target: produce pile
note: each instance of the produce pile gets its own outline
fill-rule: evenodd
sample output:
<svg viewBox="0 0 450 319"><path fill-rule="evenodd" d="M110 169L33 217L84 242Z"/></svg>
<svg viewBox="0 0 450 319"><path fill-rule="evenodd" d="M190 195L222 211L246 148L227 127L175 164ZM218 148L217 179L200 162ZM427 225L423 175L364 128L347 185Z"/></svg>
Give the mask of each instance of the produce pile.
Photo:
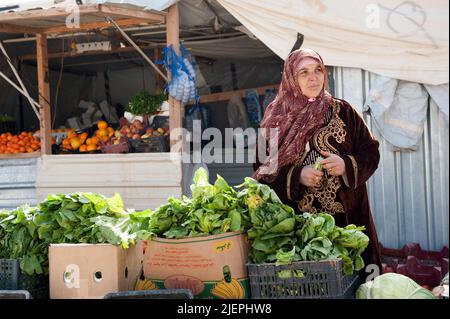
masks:
<svg viewBox="0 0 450 319"><path fill-rule="evenodd" d="M0 258L10 258L19 259L21 270L28 275L48 273L48 244L53 243L107 243L121 246L125 248L139 239L147 239L149 234L147 230L150 211L137 212L124 210L121 197L117 194L110 198L97 194L89 193L77 193L68 195L51 195L37 207L22 206L12 211L0 211Z"/></svg>
<svg viewBox="0 0 450 319"><path fill-rule="evenodd" d="M38 138L34 137L32 133L28 132L22 132L18 135L14 135L8 132L9 133L4 133L0 134L0 154L10 154L27 153L31 153L40 150L40 141Z"/></svg>
<svg viewBox="0 0 450 319"><path fill-rule="evenodd" d="M364 228L350 225L343 228L336 226L333 216L325 213L296 215L293 209L287 205L283 204L277 195L269 186L262 184L251 178L246 178L244 183L238 186L239 191L234 190L222 177L218 176L213 186L208 181L207 171L201 168L195 174L194 183L191 187L192 193L192 198L184 197L180 200L173 198L169 198L168 203L161 206L152 213L150 220L150 230L153 235L168 238L179 238L219 234L229 231L247 231L251 247L249 253L249 260L253 263L268 263L287 264L297 261L314 261L328 259L342 258L344 265L344 273L349 274L364 267L364 263L361 254L368 247L369 239L363 232Z"/></svg>
<svg viewBox="0 0 450 319"><path fill-rule="evenodd" d="M369 239L362 231L366 228L349 225L343 228L336 226L333 216L325 213L296 215L291 207L283 204L275 192L266 185L261 184L251 178L246 178L244 183L237 187L244 189L240 193L246 204L251 219L251 227L248 231L248 237L251 243L251 249L249 255L249 260L254 263L270 263L275 262L279 265L291 263L297 261L314 261L328 259L342 258L344 265L344 274L351 274L355 270L364 269L364 262L360 255L368 247Z"/></svg>
<svg viewBox="0 0 450 319"><path fill-rule="evenodd" d="M96 151L100 150L100 142L106 143L110 138L114 136L115 130L105 121L99 121L97 124L97 129L91 136L86 132L78 134L73 130L69 130L68 133L67 138L63 139L60 148L67 151L78 151L82 153Z"/></svg>
<svg viewBox="0 0 450 319"><path fill-rule="evenodd" d="M78 193L67 195L51 195L37 207L22 206L12 211L0 211L0 258L16 258L20 260L22 271L28 274L39 274L48 272L47 248L50 243L106 243L121 245L125 248L139 239L147 239L153 236L176 239L189 237L213 235L229 232L240 231L247 232L250 243L249 261L253 263L266 263L287 264L297 261L313 261L327 259L342 258L344 263L344 274L350 274L365 267L361 255L367 246L370 239L363 233L364 227L349 225L343 228L336 226L333 216L324 213L296 215L292 208L284 204L270 187L247 177L235 190L219 175L213 184L209 184L207 171L201 168L195 174L191 198L184 196L180 199L173 198L153 211L148 210L140 212L124 209L122 200L118 194L110 198L91 193Z"/></svg>
<svg viewBox="0 0 450 319"><path fill-rule="evenodd" d="M213 186L208 181L208 176L207 171L201 168L197 170L193 180L195 184L191 185L192 199L184 196L180 200L172 197L168 199L168 203L161 206L151 213L149 231L154 235L167 238L179 238L199 236L212 235L233 231L242 231L248 228L249 222L248 217L238 203L238 198L237 193L222 177L218 176Z"/></svg>

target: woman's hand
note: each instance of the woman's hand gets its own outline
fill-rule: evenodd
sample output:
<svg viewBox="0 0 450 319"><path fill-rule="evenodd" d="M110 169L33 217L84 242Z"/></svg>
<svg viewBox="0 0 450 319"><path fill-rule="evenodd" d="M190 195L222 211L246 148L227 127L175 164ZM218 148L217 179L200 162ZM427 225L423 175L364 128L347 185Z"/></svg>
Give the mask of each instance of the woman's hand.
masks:
<svg viewBox="0 0 450 319"><path fill-rule="evenodd" d="M320 183L324 173L321 171L314 169L312 165L309 165L304 167L301 171L300 180L300 184L301 184L308 187L316 187L320 186Z"/></svg>
<svg viewBox="0 0 450 319"><path fill-rule="evenodd" d="M318 162L323 165L323 168L327 170L328 174L332 176L341 176L345 174L345 163L343 159L340 156L326 152L321 151L320 154L326 158Z"/></svg>

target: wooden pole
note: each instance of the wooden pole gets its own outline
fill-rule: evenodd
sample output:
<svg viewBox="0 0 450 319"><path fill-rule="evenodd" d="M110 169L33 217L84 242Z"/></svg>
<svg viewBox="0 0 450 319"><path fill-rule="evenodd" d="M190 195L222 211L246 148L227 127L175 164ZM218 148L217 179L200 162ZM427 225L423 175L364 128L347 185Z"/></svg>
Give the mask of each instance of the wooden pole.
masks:
<svg viewBox="0 0 450 319"><path fill-rule="evenodd" d="M182 127L182 122L184 111L184 107L181 102L174 99L173 97L169 96L169 122L171 133L170 139L171 145L171 152L176 151L180 152L183 150L180 148L175 150L173 146L177 143L181 143L181 137L174 134L173 130ZM180 55L179 36L179 8L177 3L168 8L167 23L167 45L172 45L176 53ZM169 79L171 78L171 74L168 72Z"/></svg>
<svg viewBox="0 0 450 319"><path fill-rule="evenodd" d="M41 150L41 154L51 154L51 129L50 94L49 76L48 61L47 38L46 34L37 34L37 57L38 77L38 81L40 113L40 128Z"/></svg>

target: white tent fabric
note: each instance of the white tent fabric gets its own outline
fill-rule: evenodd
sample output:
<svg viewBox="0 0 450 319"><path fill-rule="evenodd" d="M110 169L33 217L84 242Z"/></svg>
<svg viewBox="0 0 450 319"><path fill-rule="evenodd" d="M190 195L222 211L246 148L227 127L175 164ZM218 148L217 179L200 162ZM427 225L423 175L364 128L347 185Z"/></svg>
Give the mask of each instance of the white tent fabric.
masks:
<svg viewBox="0 0 450 319"><path fill-rule="evenodd" d="M411 2L380 0L376 6L372 0L354 0L350 1L330 0L326 1L298 0L217 0L225 8L264 43L283 59L287 57L297 38L297 32L304 35L303 47L312 48L320 53L327 65L361 68L382 75L413 82L435 85L449 82L448 42L449 38L448 28L444 27L448 25L449 5L447 0L418 0Z"/></svg>

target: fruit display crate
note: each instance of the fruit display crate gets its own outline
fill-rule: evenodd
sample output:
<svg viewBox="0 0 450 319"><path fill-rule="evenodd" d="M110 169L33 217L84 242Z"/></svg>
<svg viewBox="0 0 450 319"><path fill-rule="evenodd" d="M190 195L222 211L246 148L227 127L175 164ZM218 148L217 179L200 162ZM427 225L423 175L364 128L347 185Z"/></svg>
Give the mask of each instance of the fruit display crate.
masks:
<svg viewBox="0 0 450 319"><path fill-rule="evenodd" d="M294 262L288 265L277 265L273 263L255 264L247 264L252 299L353 299L360 282L359 273L356 272L350 275L344 275L343 270L343 263L341 259L333 259L331 260Z"/></svg>
<svg viewBox="0 0 450 319"><path fill-rule="evenodd" d="M0 290L23 290L28 291L33 299L49 299L49 275L33 275L33 276L22 274L20 271L19 262L15 259L0 259Z"/></svg>
<svg viewBox="0 0 450 319"><path fill-rule="evenodd" d="M133 152L137 153L160 152L170 152L170 143L169 136L167 135L165 136L154 136L149 138L145 138L137 140L131 140L131 144Z"/></svg>
<svg viewBox="0 0 450 319"><path fill-rule="evenodd" d="M131 144L128 138L124 137L122 137L118 140L118 144L112 144L100 142L101 149L102 153L110 153L108 154L117 153L115 154L122 153L129 153L131 148Z"/></svg>

